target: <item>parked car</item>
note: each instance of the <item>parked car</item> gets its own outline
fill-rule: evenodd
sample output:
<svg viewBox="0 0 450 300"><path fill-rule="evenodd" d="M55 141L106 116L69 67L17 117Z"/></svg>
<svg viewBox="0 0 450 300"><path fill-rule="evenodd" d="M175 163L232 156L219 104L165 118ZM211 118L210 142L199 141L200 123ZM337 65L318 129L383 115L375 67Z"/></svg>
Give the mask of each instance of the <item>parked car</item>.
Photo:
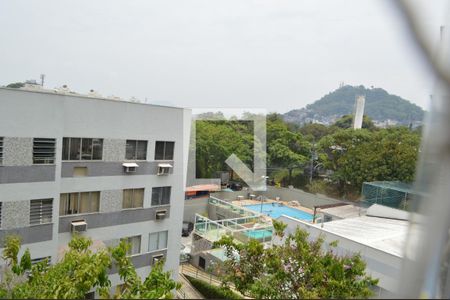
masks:
<svg viewBox="0 0 450 300"><path fill-rule="evenodd" d="M192 222L183 222L182 229L182 236L185 237L189 236L192 231L194 226Z"/></svg>
<svg viewBox="0 0 450 300"><path fill-rule="evenodd" d="M180 263L188 262L190 260L191 256L191 247L189 246L181 245L180 258Z"/></svg>

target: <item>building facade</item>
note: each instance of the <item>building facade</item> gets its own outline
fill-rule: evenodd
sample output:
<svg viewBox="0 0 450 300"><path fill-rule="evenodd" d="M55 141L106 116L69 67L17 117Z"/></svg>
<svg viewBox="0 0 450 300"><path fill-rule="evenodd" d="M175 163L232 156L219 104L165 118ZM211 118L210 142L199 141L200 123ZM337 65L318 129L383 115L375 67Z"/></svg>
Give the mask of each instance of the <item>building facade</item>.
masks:
<svg viewBox="0 0 450 300"><path fill-rule="evenodd" d="M131 243L130 256L140 276L146 276L157 259L166 258L166 270L172 270L175 278L178 269L186 176L187 153L190 130L190 110L98 98L47 91L30 91L0 87L0 240L10 234L19 234L22 239L22 252L29 247L33 261L49 257L53 263L62 255L75 230L93 239L94 246L115 245L123 238ZM111 274L112 284L119 284L118 274Z"/></svg>

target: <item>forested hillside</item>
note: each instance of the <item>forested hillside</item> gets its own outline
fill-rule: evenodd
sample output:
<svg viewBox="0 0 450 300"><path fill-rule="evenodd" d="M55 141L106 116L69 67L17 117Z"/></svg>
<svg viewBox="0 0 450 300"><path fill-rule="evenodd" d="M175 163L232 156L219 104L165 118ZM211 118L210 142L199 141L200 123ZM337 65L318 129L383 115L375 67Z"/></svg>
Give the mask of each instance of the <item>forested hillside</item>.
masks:
<svg viewBox="0 0 450 300"><path fill-rule="evenodd" d="M381 88L367 88L363 86L346 86L341 87L302 109L293 110L283 115L284 119L288 122L299 124L307 123L312 120L328 123L333 123L336 119L348 114L352 114L354 109L355 100L358 95L365 95L366 100L364 114L376 121L380 122L388 120L392 120L404 125L415 124L422 121L424 116L424 111L418 106L398 96L390 94Z"/></svg>

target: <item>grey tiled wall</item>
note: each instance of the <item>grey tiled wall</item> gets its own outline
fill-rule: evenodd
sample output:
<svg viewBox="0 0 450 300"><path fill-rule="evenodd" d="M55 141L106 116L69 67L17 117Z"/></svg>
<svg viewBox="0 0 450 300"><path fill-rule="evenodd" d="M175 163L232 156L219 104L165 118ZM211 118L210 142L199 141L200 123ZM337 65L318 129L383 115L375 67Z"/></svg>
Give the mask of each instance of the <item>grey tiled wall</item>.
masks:
<svg viewBox="0 0 450 300"><path fill-rule="evenodd" d="M110 139L104 139L103 144L103 160L106 161L124 161L125 159L126 144L126 140Z"/></svg>
<svg viewBox="0 0 450 300"><path fill-rule="evenodd" d="M31 138L7 137L4 138L3 153L3 165L8 166L28 166L33 164L32 158L33 144L33 139Z"/></svg>
<svg viewBox="0 0 450 300"><path fill-rule="evenodd" d="M7 229L11 229L25 227L29 226L30 208L30 201L26 200L22 201L2 202L2 213L1 228L6 230Z"/></svg>
<svg viewBox="0 0 450 300"><path fill-rule="evenodd" d="M122 210L122 208L123 190L103 190L105 191L101 191L100 208L100 212L113 212Z"/></svg>

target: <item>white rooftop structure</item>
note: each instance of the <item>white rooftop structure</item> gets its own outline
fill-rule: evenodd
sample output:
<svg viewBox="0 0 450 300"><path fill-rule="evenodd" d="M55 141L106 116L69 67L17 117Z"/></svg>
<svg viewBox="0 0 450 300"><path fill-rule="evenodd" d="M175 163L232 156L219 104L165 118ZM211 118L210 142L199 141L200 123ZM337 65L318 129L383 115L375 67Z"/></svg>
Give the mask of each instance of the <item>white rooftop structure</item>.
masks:
<svg viewBox="0 0 450 300"><path fill-rule="evenodd" d="M321 224L313 224L312 226L319 228L325 233L328 232L370 247L372 247L387 253L401 257L403 256L403 247L408 230L408 221L375 217L361 216L323 223L323 229Z"/></svg>

